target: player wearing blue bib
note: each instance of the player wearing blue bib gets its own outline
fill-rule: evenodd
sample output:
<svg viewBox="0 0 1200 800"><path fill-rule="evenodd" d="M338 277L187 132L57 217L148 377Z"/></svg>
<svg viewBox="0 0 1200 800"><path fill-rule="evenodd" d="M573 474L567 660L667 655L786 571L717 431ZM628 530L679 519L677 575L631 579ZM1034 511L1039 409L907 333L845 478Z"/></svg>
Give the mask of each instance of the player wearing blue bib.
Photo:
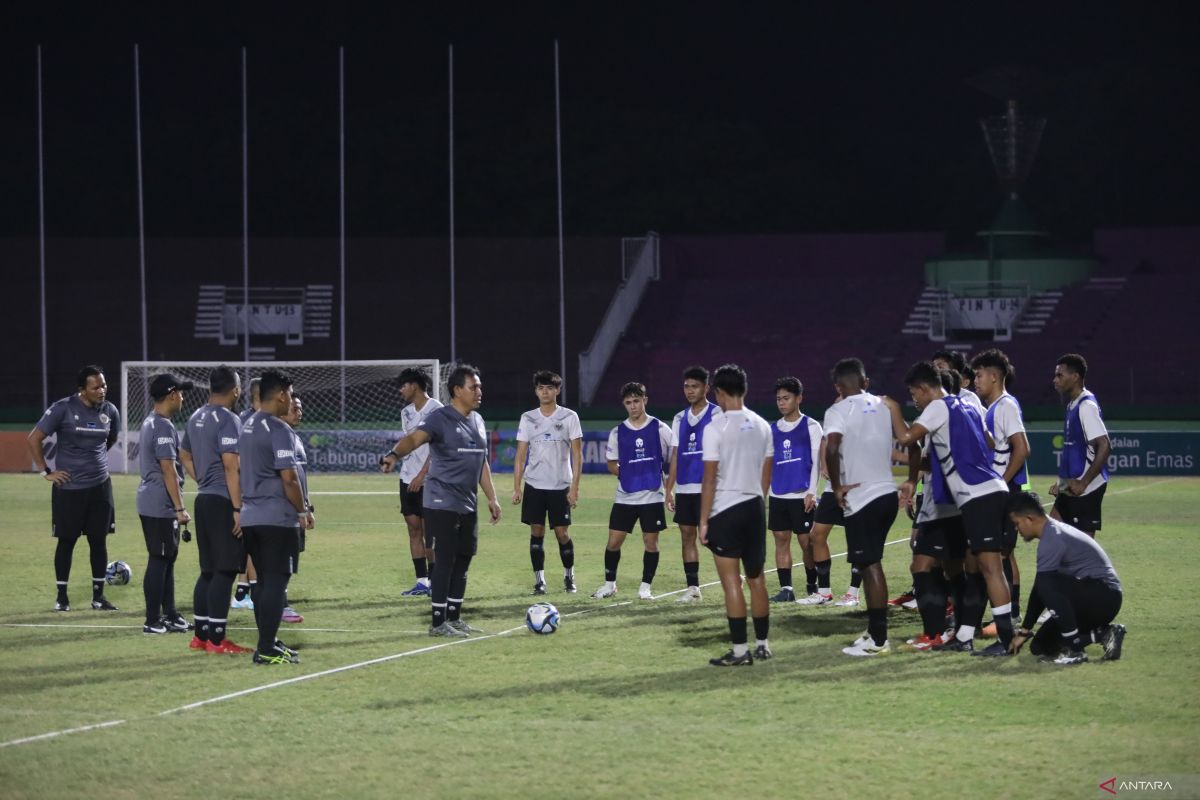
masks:
<svg viewBox="0 0 1200 800"><path fill-rule="evenodd" d="M636 523L640 524L644 546L642 579L638 593L639 599L653 600L651 585L659 562L658 535L665 527L663 467L670 448L671 436L669 427L646 413L647 394L644 384L630 381L621 388L622 399L628 418L610 432L606 453L609 472L618 478L615 500L610 513L608 540L604 555L605 581L593 594L593 598L602 599L615 596L617 592L616 580L622 545Z"/></svg>
<svg viewBox="0 0 1200 800"><path fill-rule="evenodd" d="M1088 363L1082 356L1074 353L1061 356L1057 362L1053 381L1055 389L1067 403L1063 437L1064 441L1059 467L1059 479L1049 490L1056 499L1050 517L1063 521L1094 536L1101 528L1101 508L1108 480L1107 462L1111 452L1111 444L1096 397L1084 386Z"/></svg>
<svg viewBox="0 0 1200 800"><path fill-rule="evenodd" d="M699 584L699 554L697 544L701 484L703 473L702 453L704 433L722 413L719 407L707 399L709 376L708 370L700 366L692 366L684 371L683 392L689 406L676 414L672 423L670 463L665 489L667 509L674 512L673 520L680 528L684 571L687 588L678 598L678 602L695 602L701 599Z"/></svg>
<svg viewBox="0 0 1200 800"><path fill-rule="evenodd" d="M773 472L769 493L768 526L775 541L775 560L780 586L779 592L771 598L772 602L798 602L803 605L824 605L833 603L832 593L828 591L829 560L823 560L819 566L814 561L811 537L817 503L817 491L820 478L819 456L823 430L815 420L801 413L800 406L803 399L803 385L796 377L782 377L775 382L776 404L782 418L771 424L774 458ZM805 596L797 601L792 583L792 553L790 544L793 533L798 537L806 574ZM818 591L818 576L823 565L826 590L823 594Z"/></svg>

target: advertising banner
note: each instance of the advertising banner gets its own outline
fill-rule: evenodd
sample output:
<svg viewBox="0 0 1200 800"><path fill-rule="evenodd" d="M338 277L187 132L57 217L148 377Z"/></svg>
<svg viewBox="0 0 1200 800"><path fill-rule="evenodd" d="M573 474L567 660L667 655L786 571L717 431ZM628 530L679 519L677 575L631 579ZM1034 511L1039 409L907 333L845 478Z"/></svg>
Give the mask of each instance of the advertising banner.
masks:
<svg viewBox="0 0 1200 800"><path fill-rule="evenodd" d="M1165 431L1109 430L1112 451L1108 463L1109 476L1126 475L1156 475L1163 476L1200 475L1200 431ZM1033 474L1056 475L1062 452L1063 436L1061 432L1031 431L1028 435L1031 451L1029 466Z"/></svg>

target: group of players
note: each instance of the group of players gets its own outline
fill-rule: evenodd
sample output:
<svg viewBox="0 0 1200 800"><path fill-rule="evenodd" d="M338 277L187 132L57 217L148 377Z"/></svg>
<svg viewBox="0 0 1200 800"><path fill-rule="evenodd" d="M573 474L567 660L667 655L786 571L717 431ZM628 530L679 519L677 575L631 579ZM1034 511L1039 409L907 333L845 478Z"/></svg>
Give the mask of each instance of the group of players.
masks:
<svg viewBox="0 0 1200 800"><path fill-rule="evenodd" d="M1025 465L1029 450L1017 401L1006 391L1014 372L1004 353L989 349L968 364L953 350L913 366L904 380L920 416L909 426L896 400L872 394L862 361L843 358L831 372L837 399L820 424L800 411L804 386L792 376L775 384L780 419L770 424L744 406L746 373L735 365L684 370L685 407L669 426L647 413L647 388L633 381L621 388L626 419L610 431L605 458L617 484L604 556L605 580L592 597L615 597L622 544L638 523L645 544L638 598L651 601L667 509L680 529L685 583L678 602L699 601L699 544L711 550L722 586L732 646L713 666L742 666L770 657L769 601L819 605L857 605L860 582L866 597L869 630L842 651L862 658L888 654L887 586L881 564L886 537L902 505L913 515L913 592L925 628L911 648L1001 656L1015 653L1033 635L1033 652L1062 664L1085 662L1084 646L1099 642L1107 659L1119 658L1125 628L1112 622L1121 605L1121 583L1098 543L1109 443L1095 398L1084 386L1087 363L1074 353L1059 358L1053 383L1067 401L1063 456L1050 519L1028 487ZM210 652L247 653L225 637L230 590L248 555L257 569L254 606L259 635L255 663L297 663L297 653L277 638L289 581L315 519L308 495L303 443L293 430L303 411L286 374L267 369L258 380L256 405L239 419L233 412L242 391L236 371L217 366L209 377L209 402L190 417L182 441L170 420L193 385L168 373L156 376L149 387L156 406L140 431L138 509L150 559L143 583L147 607L145 633L196 630L190 646ZM406 522L417 583L403 594L431 596L431 636L463 637L479 631L462 619L468 569L477 548L477 489L482 488L493 524L502 514L490 469L479 371L464 363L450 372L445 406L429 395L429 376L413 368L399 375L404 435L380 461L384 473L399 467L401 511ZM89 366L79 374L79 392L52 405L30 436L32 458L51 482L59 610L70 609L66 589L74 543L85 534L92 548L93 609L115 609L103 596L106 535L113 530L112 493L104 454L115 438L117 411L106 399L103 370ZM529 530L535 596L547 593L544 541L547 523L556 535L566 592L577 592L570 526L582 471L582 428L576 413L557 404L561 376L544 370L533 375L539 406L521 417L512 498ZM175 607L173 567L190 516L179 492L185 471L198 483L195 516L201 573L194 591L195 621L189 625ZM1023 626L1016 626L1020 579L1012 555L1017 534L1039 540L1038 573ZM853 585L838 602L830 589L829 531L844 526ZM797 600L791 581L791 535L796 534L805 557L806 593ZM769 599L764 574L767 529L773 533L780 592ZM989 600L998 641L979 652L972 646ZM897 444L906 449L909 478L897 489L892 471ZM58 469L45 467L42 442L50 433L58 436ZM743 579L750 589L755 648L749 649Z"/></svg>

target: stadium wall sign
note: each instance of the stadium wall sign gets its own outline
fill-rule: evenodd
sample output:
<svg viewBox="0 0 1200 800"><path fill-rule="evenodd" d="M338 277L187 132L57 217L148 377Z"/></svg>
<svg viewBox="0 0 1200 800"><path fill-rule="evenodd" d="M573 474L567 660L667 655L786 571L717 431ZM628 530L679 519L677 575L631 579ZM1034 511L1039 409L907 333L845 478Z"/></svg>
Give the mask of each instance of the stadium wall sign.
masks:
<svg viewBox="0 0 1200 800"><path fill-rule="evenodd" d="M1200 431L1148 431L1115 429L1110 431L1113 451L1109 461L1110 474L1115 475L1200 476ZM401 435L400 430L367 430L303 429L299 432L307 449L310 472L373 472L377 470L379 457L389 449ZM1032 431L1028 433L1031 448L1030 469L1035 475L1056 475L1062 450L1062 433ZM511 473L516 452L516 432L510 428L490 432L491 468L496 473ZM602 474L607 472L605 456L607 433L602 431L585 431L583 439L583 467L585 473ZM7 470L33 469L24 450L26 436L12 437L11 448L16 451ZM122 436L108 455L113 471L119 471L124 461L122 450L126 444ZM130 436L130 463L137 464L137 435ZM52 441L46 449L48 462L53 464L55 452Z"/></svg>
<svg viewBox="0 0 1200 800"><path fill-rule="evenodd" d="M1109 430L1112 449L1108 464L1110 475L1200 475L1200 431L1161 431ZM1059 461L1062 453L1062 434L1045 431L1032 431L1028 433L1031 451L1029 466L1034 474L1057 474Z"/></svg>

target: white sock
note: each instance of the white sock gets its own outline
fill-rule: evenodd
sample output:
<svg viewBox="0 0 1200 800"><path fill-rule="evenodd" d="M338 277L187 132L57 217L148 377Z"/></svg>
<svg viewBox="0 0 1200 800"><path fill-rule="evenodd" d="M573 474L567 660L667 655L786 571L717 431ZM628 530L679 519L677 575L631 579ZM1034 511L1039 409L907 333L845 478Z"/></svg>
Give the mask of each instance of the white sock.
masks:
<svg viewBox="0 0 1200 800"><path fill-rule="evenodd" d="M787 586L780 586L781 590L793 590L793 586L789 585L785 585Z"/></svg>
<svg viewBox="0 0 1200 800"><path fill-rule="evenodd" d="M759 647L768 648L769 650L768 643L768 639L756 639L756 646Z"/></svg>
<svg viewBox="0 0 1200 800"><path fill-rule="evenodd" d="M545 574L544 570L536 570L535 573L535 582L540 583L545 583Z"/></svg>
<svg viewBox="0 0 1200 800"><path fill-rule="evenodd" d="M748 645L744 643L740 644L732 644L732 650L735 657L740 657L745 655L748 651Z"/></svg>
<svg viewBox="0 0 1200 800"><path fill-rule="evenodd" d="M859 588L851 586L847 589L846 594L856 598L859 596Z"/></svg>
<svg viewBox="0 0 1200 800"><path fill-rule="evenodd" d="M569 568L564 568L564 578L574 578L574 566Z"/></svg>
<svg viewBox="0 0 1200 800"><path fill-rule="evenodd" d="M955 637L960 641L965 642L972 641L974 636L975 630L974 626L961 625Z"/></svg>
<svg viewBox="0 0 1200 800"><path fill-rule="evenodd" d="M417 583L423 586L431 586L431 579L428 577L422 577L417 579Z"/></svg>

